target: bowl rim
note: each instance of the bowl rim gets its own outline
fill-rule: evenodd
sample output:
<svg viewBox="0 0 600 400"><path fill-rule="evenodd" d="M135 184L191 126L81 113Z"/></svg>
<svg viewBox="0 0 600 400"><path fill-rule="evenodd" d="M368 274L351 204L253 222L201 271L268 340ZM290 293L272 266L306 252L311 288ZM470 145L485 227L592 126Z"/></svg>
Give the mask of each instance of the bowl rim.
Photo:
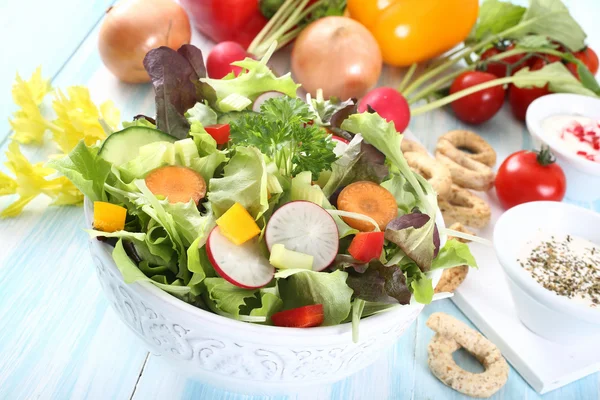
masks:
<svg viewBox="0 0 600 400"><path fill-rule="evenodd" d="M593 308L580 304L545 288L540 284L526 271L520 266L510 249L508 243L504 238L511 235L515 228L515 223L524 224L528 215L534 215L542 209L546 215L552 215L556 210L561 209L572 216L571 220L584 221L588 223L595 220L600 225L600 215L590 210L567 203L546 201L537 201L522 204L507 210L498 220L494 228L493 237L494 248L500 265L511 280L523 290L539 302L557 311L575 316L591 323L600 324L600 307Z"/></svg>
<svg viewBox="0 0 600 400"><path fill-rule="evenodd" d="M90 240L90 246L94 246L107 261L108 268L124 283L142 297L149 294L158 301L164 302L168 305L188 314L192 314L198 318L230 328L244 328L247 332L263 334L268 333L284 333L288 336L295 336L299 337L333 335L348 333L352 331L352 325L351 321L335 325L313 327L309 329L301 328L280 327L246 322L233 319L196 307L182 300L146 281L136 282L129 284L125 283L121 274L112 258L112 249L109 245L98 240ZM388 319L390 315L399 314L409 309L419 309L419 314L425 305L412 302L406 305L399 305L381 313L375 314L361 320L360 328L361 332L374 330L378 323ZM85 197L84 206L84 213L86 226L90 225L93 220L93 203ZM434 288L440 278L443 270L434 270L429 277L433 279ZM439 229L446 227L439 211L436 220ZM446 235L441 234L440 241L440 247L446 243Z"/></svg>
<svg viewBox="0 0 600 400"><path fill-rule="evenodd" d="M530 135L548 145L554 153L559 155L573 165L579 170L596 175L600 175L600 162L591 161L565 150L558 142L549 138L545 135L541 125L542 121L550 116L561 115L586 116L585 114L573 112L573 109L579 108L586 104L593 108L600 110L600 99L578 94L566 93L555 93L543 96L533 101L528 108L526 114L526 125Z"/></svg>

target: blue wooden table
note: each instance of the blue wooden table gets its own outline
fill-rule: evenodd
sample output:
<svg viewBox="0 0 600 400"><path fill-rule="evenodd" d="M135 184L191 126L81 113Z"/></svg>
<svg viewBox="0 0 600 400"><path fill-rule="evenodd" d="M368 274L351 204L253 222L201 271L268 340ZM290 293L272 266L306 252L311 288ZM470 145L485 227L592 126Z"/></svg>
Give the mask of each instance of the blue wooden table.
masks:
<svg viewBox="0 0 600 400"><path fill-rule="evenodd" d="M47 208L47 200L40 199L29 205L19 218L0 220L0 399L229 399L257 398L221 390L185 378L148 353L137 338L119 321L103 296L95 276L88 250L86 234L82 231L83 213L80 207ZM149 85L127 85L119 83L102 65L97 49L98 30L105 10L114 0L76 1L0 0L0 28L3 55L0 67L0 157L3 162L11 133L6 119L13 110L10 90L16 71L26 78L39 64L55 88L81 84L88 86L96 100L113 99L125 118L140 113L153 114L153 96ZM426 347L433 334L424 324L431 312L442 311L469 322L449 299L430 305L392 349L368 368L341 382L273 398L310 399L446 399L461 398L460 394L444 386L429 372L426 361ZM523 126L513 121L504 109L500 116L478 129L498 150L500 159L515 150L529 146L528 136ZM431 150L439 134L461 126L449 113L439 111L414 119L411 129ZM600 2L596 0L572 0L568 2L575 17L589 34L589 43L600 47ZM600 374L595 374L546 395L543 399L600 399ZM501 399L540 398L512 369L508 383L494 398ZM380 84L396 84L401 74L400 70L386 69ZM24 153L33 160L41 160L49 149L24 148ZM460 352L457 357L462 365L475 371L482 367ZM193 41L203 47L211 46L195 33ZM0 210L14 199L0 197Z"/></svg>

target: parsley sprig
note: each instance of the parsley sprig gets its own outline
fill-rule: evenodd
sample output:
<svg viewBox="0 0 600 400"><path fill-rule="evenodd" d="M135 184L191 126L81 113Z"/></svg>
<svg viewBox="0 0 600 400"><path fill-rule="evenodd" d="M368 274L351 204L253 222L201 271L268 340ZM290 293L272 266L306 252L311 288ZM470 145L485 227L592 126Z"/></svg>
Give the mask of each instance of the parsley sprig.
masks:
<svg viewBox="0 0 600 400"><path fill-rule="evenodd" d="M249 113L231 123L231 140L237 145L254 146L274 161L282 175L292 177L303 171L310 171L313 175L313 180L317 180L320 172L331 169L331 164L337 159L333 151L335 145L330 136L324 129L310 124L314 117L307 104L297 98L283 96L267 100L261 107L261 113Z"/></svg>

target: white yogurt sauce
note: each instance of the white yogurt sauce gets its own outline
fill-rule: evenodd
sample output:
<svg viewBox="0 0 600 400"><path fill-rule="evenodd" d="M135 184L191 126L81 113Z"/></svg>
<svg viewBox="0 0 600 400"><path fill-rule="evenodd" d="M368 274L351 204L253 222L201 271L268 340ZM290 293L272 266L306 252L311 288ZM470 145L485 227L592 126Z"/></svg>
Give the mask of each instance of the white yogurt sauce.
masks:
<svg viewBox="0 0 600 400"><path fill-rule="evenodd" d="M581 304L591 307L600 309L600 246L582 238L569 235L554 235L540 231L536 236L522 247L517 260L523 268L530 273L533 278L545 288Z"/></svg>
<svg viewBox="0 0 600 400"><path fill-rule="evenodd" d="M561 147L571 153L576 154L591 161L600 162L600 122L588 117L572 115L557 115L546 118L542 122L542 128L546 136L556 143L560 143Z"/></svg>

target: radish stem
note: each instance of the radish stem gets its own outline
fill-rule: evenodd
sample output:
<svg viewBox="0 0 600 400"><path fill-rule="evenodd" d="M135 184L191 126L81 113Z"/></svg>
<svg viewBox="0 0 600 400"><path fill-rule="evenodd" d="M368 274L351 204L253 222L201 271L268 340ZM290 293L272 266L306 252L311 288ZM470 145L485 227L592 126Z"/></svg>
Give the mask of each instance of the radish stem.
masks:
<svg viewBox="0 0 600 400"><path fill-rule="evenodd" d="M397 90L401 93L410 81L415 72L418 65L417 63L413 63L407 71Z"/></svg>

